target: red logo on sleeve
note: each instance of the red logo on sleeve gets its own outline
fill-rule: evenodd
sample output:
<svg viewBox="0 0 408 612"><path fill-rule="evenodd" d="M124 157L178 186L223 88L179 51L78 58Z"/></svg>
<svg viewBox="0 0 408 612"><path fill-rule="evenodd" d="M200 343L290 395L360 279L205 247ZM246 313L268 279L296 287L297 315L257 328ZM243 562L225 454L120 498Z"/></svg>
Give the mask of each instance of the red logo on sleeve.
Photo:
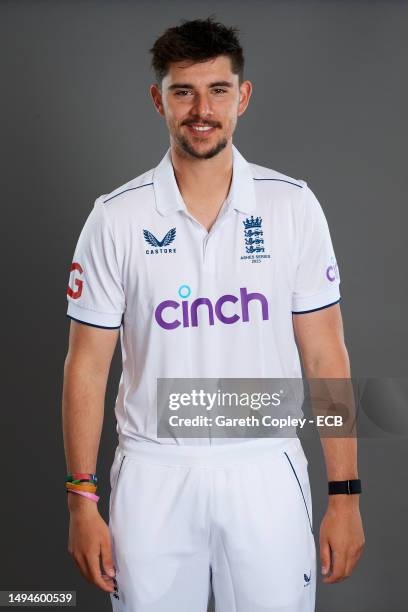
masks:
<svg viewBox="0 0 408 612"><path fill-rule="evenodd" d="M75 291L68 285L67 290L67 295L72 298L74 299L78 299L81 295L82 293L83 281L77 278L74 278L74 283L77 288ZM83 274L83 270L81 266L78 262L72 262L70 269L70 272L78 270L80 274Z"/></svg>

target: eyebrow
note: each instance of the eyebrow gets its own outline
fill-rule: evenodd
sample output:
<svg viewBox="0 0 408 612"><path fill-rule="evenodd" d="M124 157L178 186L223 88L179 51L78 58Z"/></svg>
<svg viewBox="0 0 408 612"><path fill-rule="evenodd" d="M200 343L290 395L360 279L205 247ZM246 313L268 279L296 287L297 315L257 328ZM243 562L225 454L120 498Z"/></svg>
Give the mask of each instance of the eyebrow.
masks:
<svg viewBox="0 0 408 612"><path fill-rule="evenodd" d="M170 90L179 89L194 89L194 85L187 83L176 83L171 85L167 88ZM226 81L217 81L215 82L211 83L207 86L210 88L215 87L230 87L230 88L234 86L232 82Z"/></svg>

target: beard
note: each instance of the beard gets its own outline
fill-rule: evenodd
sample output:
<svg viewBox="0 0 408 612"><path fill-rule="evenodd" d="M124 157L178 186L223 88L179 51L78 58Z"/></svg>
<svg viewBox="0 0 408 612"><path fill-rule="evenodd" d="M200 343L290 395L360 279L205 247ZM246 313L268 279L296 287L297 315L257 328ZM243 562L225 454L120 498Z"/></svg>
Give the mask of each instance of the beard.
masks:
<svg viewBox="0 0 408 612"><path fill-rule="evenodd" d="M194 146L191 145L188 139L184 135L180 134L175 137L175 139L180 148L188 155L197 159L210 159L214 157L228 145L228 139L224 137L219 140L212 148L202 153L195 150Z"/></svg>

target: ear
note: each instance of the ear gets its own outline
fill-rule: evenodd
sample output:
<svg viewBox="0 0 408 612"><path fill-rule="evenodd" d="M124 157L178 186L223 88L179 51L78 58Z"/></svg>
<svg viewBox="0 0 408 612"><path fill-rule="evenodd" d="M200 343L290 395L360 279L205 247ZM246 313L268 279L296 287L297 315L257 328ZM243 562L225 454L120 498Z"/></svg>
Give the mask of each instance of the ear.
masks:
<svg viewBox="0 0 408 612"><path fill-rule="evenodd" d="M248 80L241 83L239 91L240 91L239 98L238 112L238 116L242 115L245 111L249 103L250 98L252 93L252 83Z"/></svg>
<svg viewBox="0 0 408 612"><path fill-rule="evenodd" d="M162 95L160 89L157 84L152 84L149 89L154 105L157 111L160 115L164 116L164 112L162 100Z"/></svg>

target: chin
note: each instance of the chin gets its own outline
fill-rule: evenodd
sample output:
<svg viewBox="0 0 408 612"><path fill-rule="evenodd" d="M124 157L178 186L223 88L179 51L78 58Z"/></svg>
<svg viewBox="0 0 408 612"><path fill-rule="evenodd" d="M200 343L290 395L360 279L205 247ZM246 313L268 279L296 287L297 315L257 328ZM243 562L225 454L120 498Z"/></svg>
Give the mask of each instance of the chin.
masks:
<svg viewBox="0 0 408 612"><path fill-rule="evenodd" d="M199 159L209 159L216 156L217 154L225 148L228 142L226 138L222 139L215 143L207 143L201 142L199 146L193 141L191 141L182 137L178 141L179 145L183 151L192 157Z"/></svg>

